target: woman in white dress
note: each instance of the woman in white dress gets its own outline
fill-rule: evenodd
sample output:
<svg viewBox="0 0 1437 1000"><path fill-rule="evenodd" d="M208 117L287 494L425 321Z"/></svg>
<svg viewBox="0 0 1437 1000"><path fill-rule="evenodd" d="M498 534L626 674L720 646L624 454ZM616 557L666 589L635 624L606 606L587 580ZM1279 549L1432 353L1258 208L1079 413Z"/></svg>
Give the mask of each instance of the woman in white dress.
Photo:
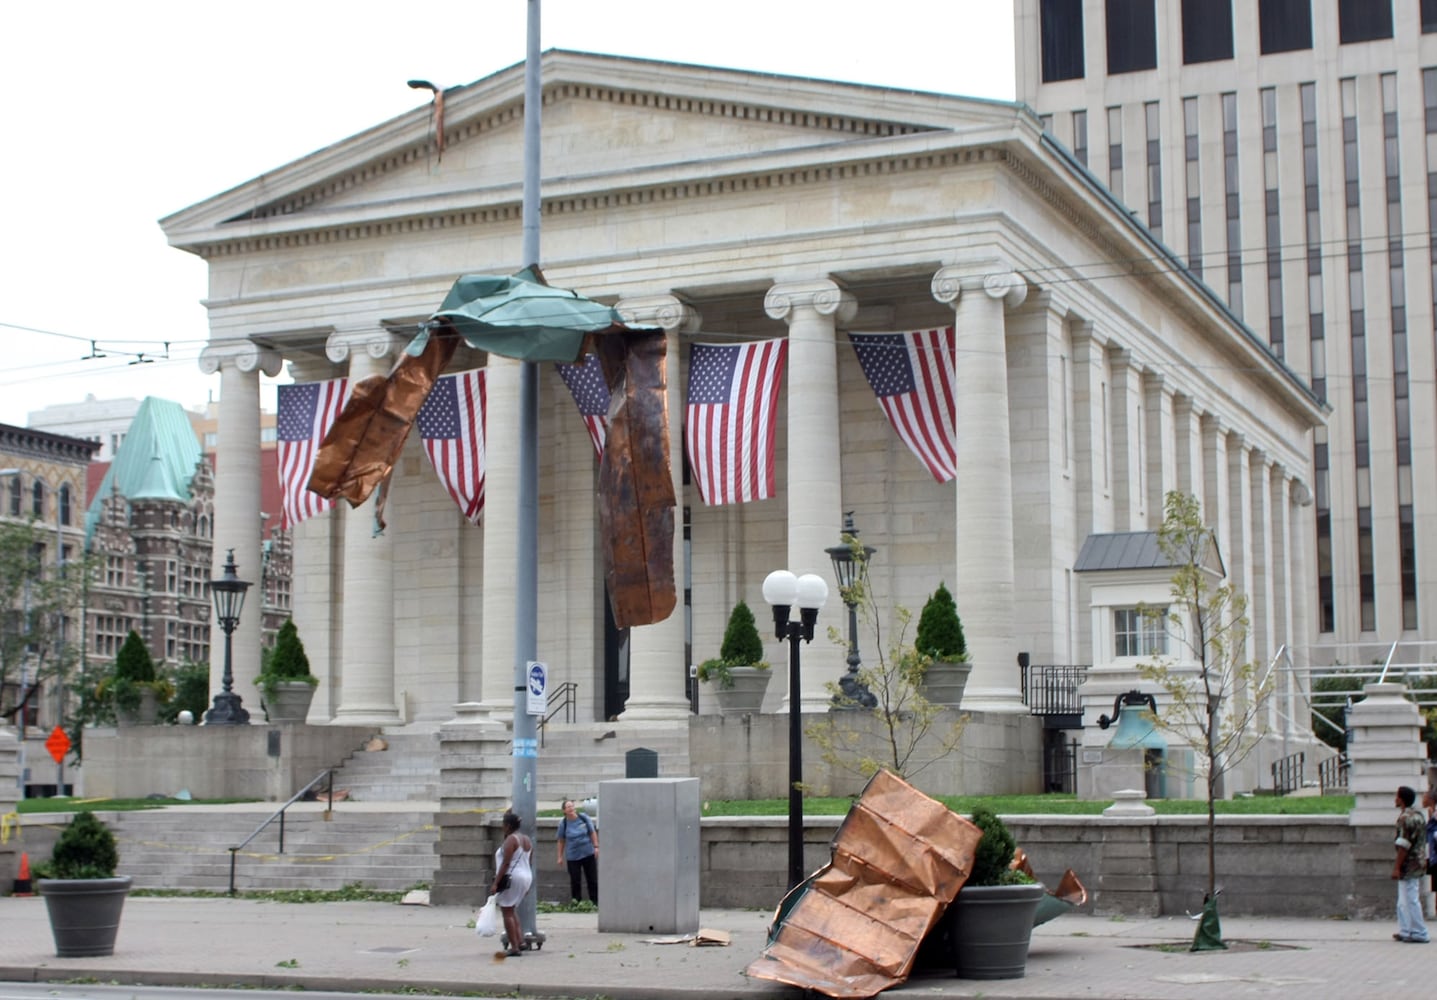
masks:
<svg viewBox="0 0 1437 1000"><path fill-rule="evenodd" d="M490 891L498 896L497 903L501 910L506 934L506 955L518 956L527 948L515 908L531 888L533 879L531 862L532 840L520 832L521 820L514 812L506 812L502 821L504 840L496 855L496 874ZM507 880L506 888L500 888Z"/></svg>

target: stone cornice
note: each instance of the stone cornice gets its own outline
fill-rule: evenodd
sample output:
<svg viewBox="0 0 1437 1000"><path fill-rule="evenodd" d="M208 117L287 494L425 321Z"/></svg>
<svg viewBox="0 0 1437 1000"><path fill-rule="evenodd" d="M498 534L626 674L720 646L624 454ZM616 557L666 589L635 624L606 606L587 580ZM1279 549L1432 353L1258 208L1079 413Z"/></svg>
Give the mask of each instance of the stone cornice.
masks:
<svg viewBox="0 0 1437 1000"><path fill-rule="evenodd" d="M81 466L87 465L102 445L98 443L65 435L4 424L0 424L0 454L8 458L0 458L0 465L9 465L8 456L77 464Z"/></svg>

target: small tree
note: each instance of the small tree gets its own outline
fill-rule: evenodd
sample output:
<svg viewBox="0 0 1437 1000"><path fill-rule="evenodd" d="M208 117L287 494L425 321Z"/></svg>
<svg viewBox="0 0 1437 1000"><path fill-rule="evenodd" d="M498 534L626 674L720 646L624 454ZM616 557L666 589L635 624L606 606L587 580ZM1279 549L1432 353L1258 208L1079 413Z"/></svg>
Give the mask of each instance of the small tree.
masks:
<svg viewBox="0 0 1437 1000"><path fill-rule="evenodd" d="M91 879L114 878L118 862L118 851L115 838L109 828L92 812L85 810L77 813L58 836L49 862L45 867L44 877L58 879Z"/></svg>
<svg viewBox="0 0 1437 1000"><path fill-rule="evenodd" d="M874 698L873 706L866 706L844 691L838 681L826 684L837 710L806 726L805 733L820 748L820 758L832 768L869 778L883 767L908 780L957 750L967 716L947 720L943 707L930 702L922 692L922 679L933 659L905 641L912 613L902 606L893 609L897 630L893 641L885 648L883 630L872 592L864 549L853 534L843 534L843 540L853 552L858 569L852 585L839 591L845 604L853 604L873 637L874 660L857 670L858 681ZM829 640L847 650L849 641L835 627L828 628Z"/></svg>
<svg viewBox="0 0 1437 1000"><path fill-rule="evenodd" d="M292 618L286 620L277 633L275 645L264 653L264 667L256 682L266 699L273 699L276 684L284 682L304 682L314 686L319 680L311 674L309 661Z"/></svg>
<svg viewBox="0 0 1437 1000"><path fill-rule="evenodd" d="M939 586L926 603L919 618L915 640L916 650L936 661L951 662L964 662L967 658L966 641L954 598L941 581Z"/></svg>
<svg viewBox="0 0 1437 1000"><path fill-rule="evenodd" d="M1216 902L1215 805L1223 776L1237 766L1258 745L1265 731L1261 723L1272 688L1271 678L1261 674L1258 664L1244 658L1249 629L1245 598L1229 583L1219 583L1211 558L1215 544L1211 529L1204 524L1196 497L1175 490L1166 495L1164 522L1158 534L1158 545L1173 569L1170 605L1164 609L1144 609L1145 613L1163 624L1195 661L1196 668L1165 659L1139 665L1139 673L1165 693L1156 725L1194 744L1207 779L1207 901Z"/></svg>

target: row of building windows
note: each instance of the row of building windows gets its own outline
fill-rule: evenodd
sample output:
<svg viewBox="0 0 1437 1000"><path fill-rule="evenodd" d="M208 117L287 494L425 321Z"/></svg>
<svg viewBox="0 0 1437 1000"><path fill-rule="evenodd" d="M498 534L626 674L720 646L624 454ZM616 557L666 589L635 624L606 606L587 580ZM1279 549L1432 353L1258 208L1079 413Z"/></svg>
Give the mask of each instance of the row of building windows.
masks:
<svg viewBox="0 0 1437 1000"><path fill-rule="evenodd" d="M1113 75L1157 68L1156 0L1105 0L1106 73ZM1043 0L1040 6L1041 64L1042 81L1048 83L1085 77L1083 0ZM1182 49L1184 65L1232 59L1234 54L1233 0L1181 0ZM1312 49L1312 0L1258 0L1259 49L1263 55ZM1393 0L1337 0L1338 38L1343 45L1393 38L1394 31ZM1437 32L1437 0L1421 0L1417 14L1422 33Z"/></svg>
<svg viewBox="0 0 1437 1000"><path fill-rule="evenodd" d="M12 518L31 516L38 520L49 520L51 513L47 508L48 489L40 478L32 479L28 492L22 482L22 474L9 475L7 513ZM66 483L60 486L56 496L58 507L58 523L63 526L70 526L72 516L72 488ZM30 500L27 511L23 498L29 492Z"/></svg>

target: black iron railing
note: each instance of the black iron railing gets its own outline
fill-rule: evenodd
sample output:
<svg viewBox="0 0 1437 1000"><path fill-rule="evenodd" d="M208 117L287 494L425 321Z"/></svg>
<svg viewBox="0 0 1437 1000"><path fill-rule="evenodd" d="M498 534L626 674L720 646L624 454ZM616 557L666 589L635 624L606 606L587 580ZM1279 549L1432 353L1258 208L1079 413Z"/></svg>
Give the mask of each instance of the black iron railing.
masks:
<svg viewBox="0 0 1437 1000"><path fill-rule="evenodd" d="M228 848L231 854L228 892L232 897L236 892L236 854L251 842L275 820L279 820L279 841L277 853L284 853L285 825L285 815L288 808L301 799L322 782L326 784L327 805L326 814L331 813L333 809L333 769L328 769L319 774L296 793L273 814L264 821L247 837L240 844Z"/></svg>
<svg viewBox="0 0 1437 1000"><path fill-rule="evenodd" d="M573 724L576 720L577 698L578 683L571 680L559 685L549 697L550 711L539 721L540 746L544 746L544 738L549 722L562 713L564 717L564 722Z"/></svg>
<svg viewBox="0 0 1437 1000"><path fill-rule="evenodd" d="M1032 714L1046 716L1081 716L1082 709L1077 690L1086 677L1088 665L1056 664L1031 664L1021 670L1023 700Z"/></svg>
<svg viewBox="0 0 1437 1000"><path fill-rule="evenodd" d="M1305 776L1305 752L1296 752L1273 762L1271 768L1274 790L1279 795L1285 795L1302 787Z"/></svg>
<svg viewBox="0 0 1437 1000"><path fill-rule="evenodd" d="M1344 753L1319 762L1318 767L1319 786L1322 794L1344 791L1348 788L1348 760Z"/></svg>

